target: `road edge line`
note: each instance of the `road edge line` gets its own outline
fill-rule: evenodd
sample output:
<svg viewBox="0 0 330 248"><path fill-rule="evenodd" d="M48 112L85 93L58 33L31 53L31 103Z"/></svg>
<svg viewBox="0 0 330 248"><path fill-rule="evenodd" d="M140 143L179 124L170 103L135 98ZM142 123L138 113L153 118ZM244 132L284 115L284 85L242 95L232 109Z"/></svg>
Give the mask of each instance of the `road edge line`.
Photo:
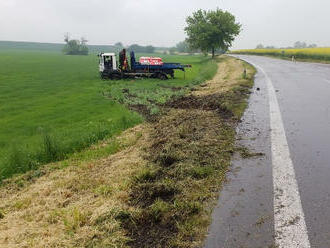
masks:
<svg viewBox="0 0 330 248"><path fill-rule="evenodd" d="M267 85L269 102L270 116L271 138L272 163L273 173L274 211L275 244L280 248L309 248L311 247L310 243L299 191L294 168L293 163L291 158L281 114L275 91L271 80L266 73L260 66L254 65L258 70L264 74Z"/></svg>

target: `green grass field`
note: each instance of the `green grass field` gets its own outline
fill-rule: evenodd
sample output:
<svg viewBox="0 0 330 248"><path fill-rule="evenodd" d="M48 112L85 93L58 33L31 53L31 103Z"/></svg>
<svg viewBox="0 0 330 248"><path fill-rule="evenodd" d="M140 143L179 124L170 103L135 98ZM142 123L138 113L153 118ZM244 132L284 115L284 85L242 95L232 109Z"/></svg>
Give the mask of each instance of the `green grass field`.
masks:
<svg viewBox="0 0 330 248"><path fill-rule="evenodd" d="M99 79L96 55L84 56L66 56L56 52L20 51L0 49L0 180L15 174L36 168L42 164L63 159L101 140L112 136L143 121L143 117L127 108L130 105L145 105L152 115L159 112L158 104L163 103L173 96L185 93L187 89L213 76L216 70L216 64L202 57L188 56L163 56L166 61L189 63L194 66L186 74L186 79L183 79L183 73L177 73L177 79L166 81L151 80L103 81Z"/></svg>

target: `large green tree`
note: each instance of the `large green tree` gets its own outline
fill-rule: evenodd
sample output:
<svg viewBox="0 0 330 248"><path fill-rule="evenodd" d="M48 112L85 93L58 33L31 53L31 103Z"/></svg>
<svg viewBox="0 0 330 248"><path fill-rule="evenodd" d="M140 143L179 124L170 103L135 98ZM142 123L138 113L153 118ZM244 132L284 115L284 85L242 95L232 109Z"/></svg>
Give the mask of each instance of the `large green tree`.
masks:
<svg viewBox="0 0 330 248"><path fill-rule="evenodd" d="M214 57L216 49L219 49L225 51L230 47L236 36L240 34L241 28L241 24L236 21L235 16L228 12L220 9L216 9L215 11L211 11L199 10L195 12L190 16L186 18L187 26L185 27L185 31L188 37L187 41L192 49L199 49L206 53L208 52L212 52L212 57Z"/></svg>

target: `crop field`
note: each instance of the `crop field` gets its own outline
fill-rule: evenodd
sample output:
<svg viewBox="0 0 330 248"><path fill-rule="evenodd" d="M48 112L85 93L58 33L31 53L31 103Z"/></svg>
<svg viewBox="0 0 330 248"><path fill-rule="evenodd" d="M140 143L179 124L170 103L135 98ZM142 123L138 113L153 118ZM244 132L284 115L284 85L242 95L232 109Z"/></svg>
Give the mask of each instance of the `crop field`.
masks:
<svg viewBox="0 0 330 248"><path fill-rule="evenodd" d="M56 52L19 51L1 49L0 55L0 180L15 174L36 168L43 164L64 159L72 154L104 139L120 133L122 131L143 121L144 117L153 116L159 112L158 105L164 103L173 96L184 94L188 88L212 77L217 69L216 64L202 57L194 56L163 56L165 61L188 63L194 66L185 75L180 72L176 74L176 79L167 81L151 80L103 81L99 78L97 57L93 55L87 56L66 56Z"/></svg>
<svg viewBox="0 0 330 248"><path fill-rule="evenodd" d="M280 57L286 58L290 58L294 55L297 59L315 60L326 61L330 61L330 48L305 48L303 49L248 49L231 51L231 53L238 54L264 55Z"/></svg>

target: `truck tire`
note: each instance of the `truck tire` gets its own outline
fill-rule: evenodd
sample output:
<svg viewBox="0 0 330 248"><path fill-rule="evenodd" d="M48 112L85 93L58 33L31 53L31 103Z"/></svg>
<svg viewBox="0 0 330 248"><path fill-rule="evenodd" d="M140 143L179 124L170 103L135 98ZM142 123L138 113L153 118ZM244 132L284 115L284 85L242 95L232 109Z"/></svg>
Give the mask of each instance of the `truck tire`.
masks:
<svg viewBox="0 0 330 248"><path fill-rule="evenodd" d="M112 74L112 79L115 80L119 80L123 78L123 75L119 73L116 73Z"/></svg>
<svg viewBox="0 0 330 248"><path fill-rule="evenodd" d="M104 79L108 79L108 75L106 73L102 72L100 74L101 79L106 80Z"/></svg>
<svg viewBox="0 0 330 248"><path fill-rule="evenodd" d="M167 80L168 78L166 74L164 73L159 73L158 76L159 79L163 80Z"/></svg>

